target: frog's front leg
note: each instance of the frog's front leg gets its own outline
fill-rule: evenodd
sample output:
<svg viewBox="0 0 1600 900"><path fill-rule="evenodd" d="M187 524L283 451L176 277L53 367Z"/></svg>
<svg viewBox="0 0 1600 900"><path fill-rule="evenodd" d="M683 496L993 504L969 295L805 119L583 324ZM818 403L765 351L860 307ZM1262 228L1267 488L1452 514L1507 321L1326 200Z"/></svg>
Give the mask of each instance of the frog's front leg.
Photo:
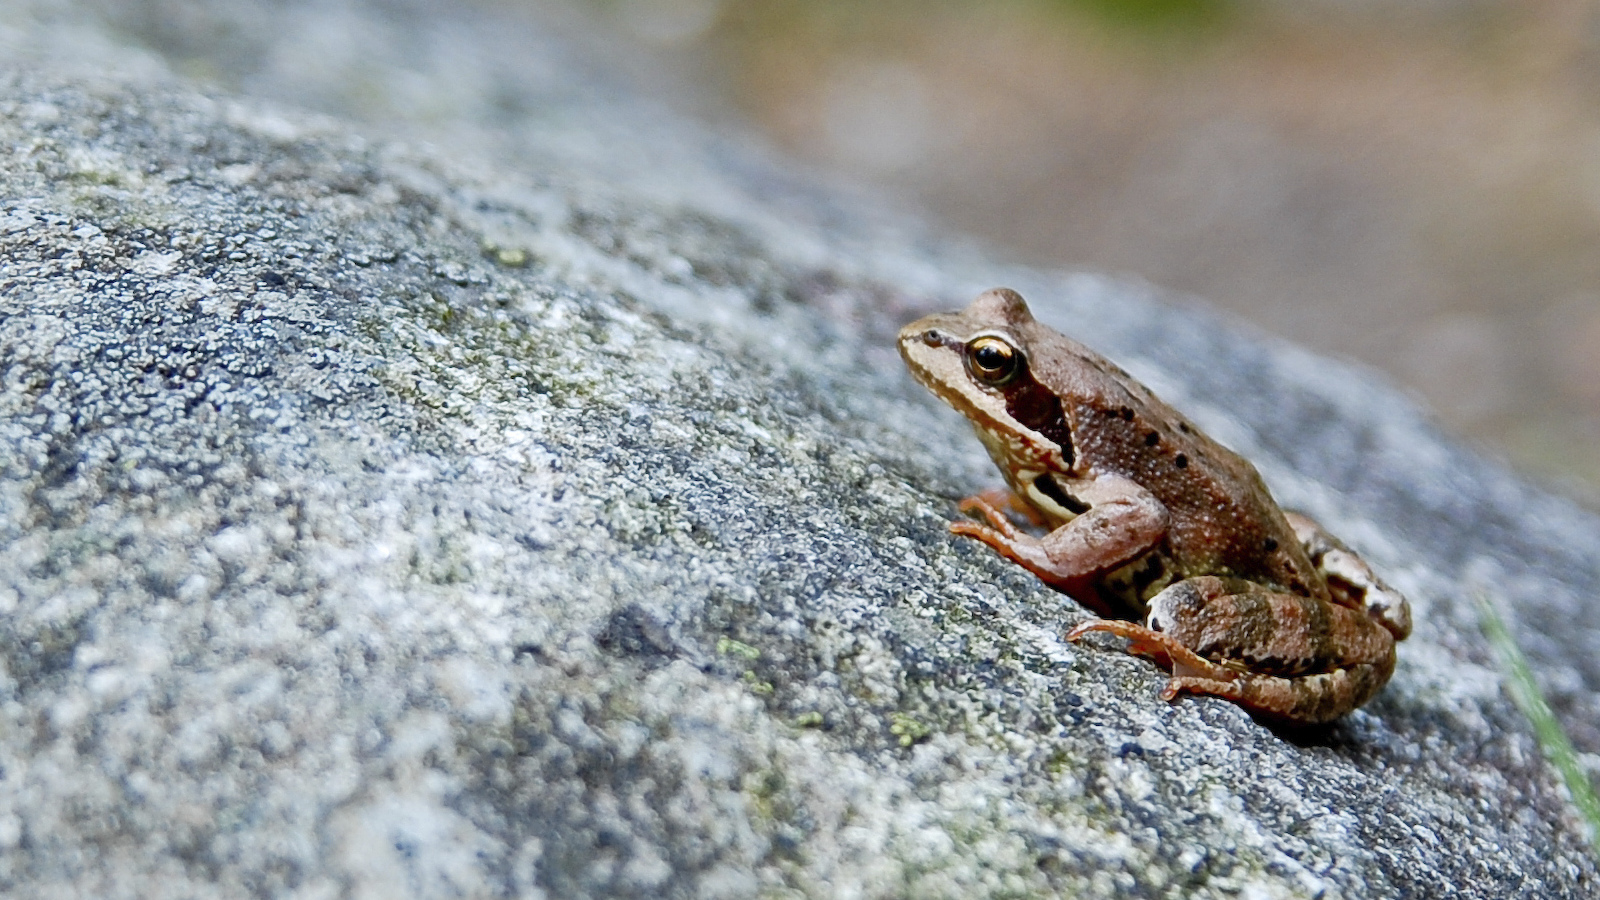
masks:
<svg viewBox="0 0 1600 900"><path fill-rule="evenodd" d="M1094 583L1102 576L1148 552L1164 538L1169 524L1168 510L1145 489L1127 478L1112 476L1071 482L1057 491L1087 509L1040 538L1017 528L985 494L966 498L960 507L966 512L982 515L988 522L959 521L951 524L950 532L976 538L1036 575L1045 583L1069 595L1100 614L1112 612L1094 591Z"/></svg>
<svg viewBox="0 0 1600 900"><path fill-rule="evenodd" d="M1128 651L1149 658L1170 669L1172 676L1162 694L1169 701L1182 692L1212 695L1228 699L1265 718L1297 724L1328 722L1363 704L1387 682L1395 665L1394 636L1365 612L1319 599L1271 591L1253 583L1205 575L1175 583L1152 599L1145 626L1118 620L1091 620L1072 629L1065 637L1073 641L1092 631L1107 631L1130 639Z"/></svg>

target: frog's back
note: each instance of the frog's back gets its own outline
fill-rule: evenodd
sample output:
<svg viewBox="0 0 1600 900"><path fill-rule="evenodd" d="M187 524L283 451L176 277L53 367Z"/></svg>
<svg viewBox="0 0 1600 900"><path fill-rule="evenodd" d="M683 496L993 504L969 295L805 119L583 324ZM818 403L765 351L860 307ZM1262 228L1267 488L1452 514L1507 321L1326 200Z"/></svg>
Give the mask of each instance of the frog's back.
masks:
<svg viewBox="0 0 1600 900"><path fill-rule="evenodd" d="M1242 578L1300 595L1319 596L1326 591L1298 540L1253 464L1208 436L1125 371L1086 348L1081 361L1103 372L1100 388L1077 396L1070 412L1080 466L1090 472L1119 474L1143 486L1167 508L1171 521L1165 552L1172 576L1217 575Z"/></svg>

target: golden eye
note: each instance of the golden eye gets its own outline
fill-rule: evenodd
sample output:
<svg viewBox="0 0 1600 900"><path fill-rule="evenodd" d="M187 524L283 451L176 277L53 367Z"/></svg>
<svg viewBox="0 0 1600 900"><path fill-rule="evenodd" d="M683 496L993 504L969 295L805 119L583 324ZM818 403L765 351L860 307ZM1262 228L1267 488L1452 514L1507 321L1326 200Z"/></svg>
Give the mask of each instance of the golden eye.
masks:
<svg viewBox="0 0 1600 900"><path fill-rule="evenodd" d="M981 336L970 341L967 346L966 361L969 370L974 377L992 385L1001 385L1015 377L1022 368L1023 356L1017 349L1003 339L992 336Z"/></svg>

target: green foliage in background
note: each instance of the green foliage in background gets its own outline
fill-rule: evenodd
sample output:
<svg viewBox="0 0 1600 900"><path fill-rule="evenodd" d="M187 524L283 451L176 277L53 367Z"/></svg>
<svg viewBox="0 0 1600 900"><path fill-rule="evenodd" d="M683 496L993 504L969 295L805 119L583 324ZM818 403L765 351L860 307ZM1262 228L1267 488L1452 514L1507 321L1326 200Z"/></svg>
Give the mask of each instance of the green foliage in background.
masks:
<svg viewBox="0 0 1600 900"><path fill-rule="evenodd" d="M1239 12L1238 4L1232 0L1052 0L1052 5L1087 14L1107 24L1137 31L1179 34L1207 32L1230 23Z"/></svg>

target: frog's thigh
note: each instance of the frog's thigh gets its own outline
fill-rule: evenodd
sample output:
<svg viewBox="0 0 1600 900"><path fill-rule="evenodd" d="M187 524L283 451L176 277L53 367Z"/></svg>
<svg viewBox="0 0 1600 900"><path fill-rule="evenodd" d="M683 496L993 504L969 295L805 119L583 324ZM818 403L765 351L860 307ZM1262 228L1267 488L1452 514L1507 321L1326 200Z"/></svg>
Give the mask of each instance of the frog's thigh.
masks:
<svg viewBox="0 0 1600 900"><path fill-rule="evenodd" d="M1326 673L1356 665L1393 664L1394 640L1391 634L1361 612L1318 599L1270 591L1250 582L1202 575L1173 584L1150 601L1147 625L1153 630L1167 634L1202 657L1254 674L1290 677Z"/></svg>

